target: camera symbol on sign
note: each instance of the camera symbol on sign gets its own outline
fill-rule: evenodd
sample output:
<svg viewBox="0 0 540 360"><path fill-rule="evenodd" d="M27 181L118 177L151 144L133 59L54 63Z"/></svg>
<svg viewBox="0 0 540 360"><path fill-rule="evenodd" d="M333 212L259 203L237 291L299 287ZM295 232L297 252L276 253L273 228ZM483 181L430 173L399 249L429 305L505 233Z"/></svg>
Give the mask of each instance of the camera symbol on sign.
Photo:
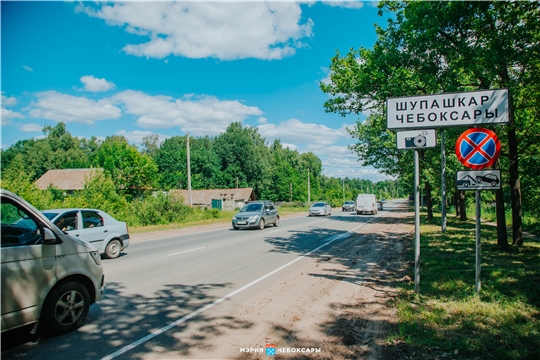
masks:
<svg viewBox="0 0 540 360"><path fill-rule="evenodd" d="M427 132L428 131L423 131L415 137L409 137L405 138L405 146L408 148L414 148L425 147L427 142L426 138Z"/></svg>

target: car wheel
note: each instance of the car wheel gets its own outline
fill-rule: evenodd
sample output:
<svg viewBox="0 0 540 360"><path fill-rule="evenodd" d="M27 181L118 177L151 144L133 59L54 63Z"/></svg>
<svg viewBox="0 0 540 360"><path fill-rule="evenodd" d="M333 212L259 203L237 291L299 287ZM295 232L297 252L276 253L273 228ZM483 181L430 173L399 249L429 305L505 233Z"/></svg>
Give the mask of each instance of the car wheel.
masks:
<svg viewBox="0 0 540 360"><path fill-rule="evenodd" d="M85 286L77 282L68 282L53 290L45 302L42 311L41 320L46 330L55 335L65 334L78 328L82 325L88 313L90 305L90 297L88 291Z"/></svg>
<svg viewBox="0 0 540 360"><path fill-rule="evenodd" d="M273 225L275 226L273 227L278 227L279 225L279 220L280 222L279 216L276 216L276 219Z"/></svg>
<svg viewBox="0 0 540 360"><path fill-rule="evenodd" d="M235 226L233 226L234 231L235 230L239 230L239 227Z"/></svg>
<svg viewBox="0 0 540 360"><path fill-rule="evenodd" d="M119 240L115 239L112 239L108 244L105 250L105 255L110 259L118 258L121 252L121 244Z"/></svg>
<svg viewBox="0 0 540 360"><path fill-rule="evenodd" d="M258 228L259 230L263 230L265 226L265 222L263 218L261 218L258 224Z"/></svg>
<svg viewBox="0 0 540 360"><path fill-rule="evenodd" d="M468 187L469 184L465 182L466 183L463 183L464 188L465 187Z"/></svg>
<svg viewBox="0 0 540 360"><path fill-rule="evenodd" d="M479 177L477 177L476 180L477 183L481 183L482 181L483 180Z"/></svg>
<svg viewBox="0 0 540 360"><path fill-rule="evenodd" d="M492 186L496 186L497 184L494 180L491 184Z"/></svg>

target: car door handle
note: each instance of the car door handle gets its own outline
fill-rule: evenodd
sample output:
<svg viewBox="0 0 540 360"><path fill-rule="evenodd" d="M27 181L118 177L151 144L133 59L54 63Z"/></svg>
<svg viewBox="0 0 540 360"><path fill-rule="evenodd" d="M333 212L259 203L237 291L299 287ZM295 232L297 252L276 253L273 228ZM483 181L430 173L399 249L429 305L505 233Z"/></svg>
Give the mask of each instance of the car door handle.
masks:
<svg viewBox="0 0 540 360"><path fill-rule="evenodd" d="M107 233L108 231L109 230L104 230L104 233Z"/></svg>

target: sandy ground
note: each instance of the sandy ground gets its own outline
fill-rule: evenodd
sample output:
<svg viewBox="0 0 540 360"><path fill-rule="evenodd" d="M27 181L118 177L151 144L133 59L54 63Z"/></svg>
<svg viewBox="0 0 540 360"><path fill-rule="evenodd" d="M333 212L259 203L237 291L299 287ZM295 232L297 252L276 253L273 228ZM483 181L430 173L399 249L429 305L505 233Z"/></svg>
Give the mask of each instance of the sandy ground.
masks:
<svg viewBox="0 0 540 360"><path fill-rule="evenodd" d="M222 319L222 323L213 324L214 329L224 329L211 340L212 346L190 346L188 353L175 349L155 347L153 352L147 353L144 359L173 359L182 358L205 359L378 359L395 358L395 348L389 347L386 340L389 333L397 331L396 309L390 303L397 293L402 281L407 281L406 271L407 267L406 253L410 246L414 226L411 220L413 216L404 206L375 221L357 229L356 233L335 245L323 254L306 259L294 274L280 278L278 284L267 290L260 292L247 304L231 304L222 307L216 319ZM202 327L191 334L184 333L182 337L197 338L197 332L202 333L206 330ZM266 353L266 347L275 345L276 353L270 357ZM234 327L225 319L235 319L235 323L241 325Z"/></svg>

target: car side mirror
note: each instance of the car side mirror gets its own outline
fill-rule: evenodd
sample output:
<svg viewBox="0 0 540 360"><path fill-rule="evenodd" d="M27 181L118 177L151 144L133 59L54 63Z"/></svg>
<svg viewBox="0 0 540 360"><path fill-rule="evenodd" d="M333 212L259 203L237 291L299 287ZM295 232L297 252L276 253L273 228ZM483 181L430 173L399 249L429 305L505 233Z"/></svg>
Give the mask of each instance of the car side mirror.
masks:
<svg viewBox="0 0 540 360"><path fill-rule="evenodd" d="M55 234L50 229L46 228L44 228L44 244L49 245L54 244L57 242L57 238Z"/></svg>

